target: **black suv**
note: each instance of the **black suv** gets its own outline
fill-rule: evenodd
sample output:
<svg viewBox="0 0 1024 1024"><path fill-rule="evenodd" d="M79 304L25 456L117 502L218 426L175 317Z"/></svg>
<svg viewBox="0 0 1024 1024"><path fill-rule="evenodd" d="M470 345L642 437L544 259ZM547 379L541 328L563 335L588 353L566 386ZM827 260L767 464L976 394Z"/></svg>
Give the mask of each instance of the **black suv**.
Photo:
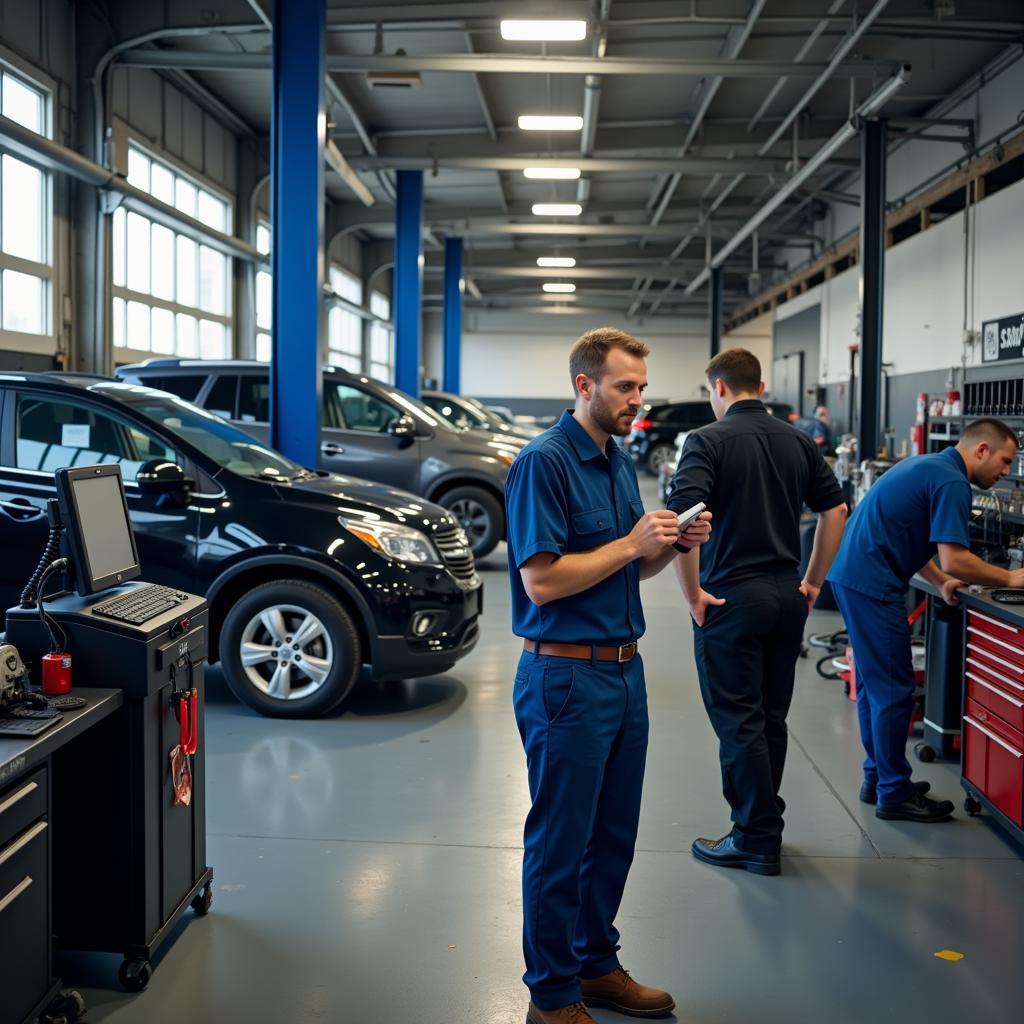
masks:
<svg viewBox="0 0 1024 1024"><path fill-rule="evenodd" d="M505 536L504 483L511 462L524 443L520 440L493 437L457 429L418 401L388 384L325 366L323 382L323 420L319 468L379 481L417 494L448 509L466 532L476 558L486 557ZM120 367L117 376L176 394L230 421L265 444L269 441L269 373L267 364L253 361L200 361L158 359Z"/></svg>
<svg viewBox="0 0 1024 1024"><path fill-rule="evenodd" d="M631 432L625 443L625 447L638 467L647 469L653 476L658 476L663 465L674 461L676 456L675 438L678 433L697 429L714 421L714 413L708 400L652 405L644 408L634 421ZM766 401L765 406L770 414L788 420L792 419L793 410L788 404Z"/></svg>
<svg viewBox="0 0 1024 1024"><path fill-rule="evenodd" d="M218 418L170 394L88 375L25 373L0 376L0 608L15 605L47 541L46 500L56 495L53 472L62 466L120 463L145 580L205 595L210 603L210 658L221 661L226 680L239 698L263 714L291 717L315 716L338 705L356 682L361 665L368 662L374 678L384 680L444 672L477 644L482 587L463 532L444 509L404 492L365 481L304 469ZM281 646L290 646L289 658L278 657Z"/></svg>

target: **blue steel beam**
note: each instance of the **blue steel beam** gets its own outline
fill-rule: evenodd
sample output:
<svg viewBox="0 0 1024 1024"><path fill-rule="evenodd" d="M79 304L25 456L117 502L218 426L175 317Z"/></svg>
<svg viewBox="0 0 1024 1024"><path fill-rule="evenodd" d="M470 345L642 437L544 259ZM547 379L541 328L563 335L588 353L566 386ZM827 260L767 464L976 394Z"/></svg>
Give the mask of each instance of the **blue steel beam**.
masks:
<svg viewBox="0 0 1024 1024"><path fill-rule="evenodd" d="M423 266L422 241L423 174L421 170L401 170L397 172L396 229L394 246L395 340L395 383L398 388L415 397L420 395L422 276Z"/></svg>
<svg viewBox="0 0 1024 1024"><path fill-rule="evenodd" d="M462 271L463 239L459 237L446 237L445 243L444 286L444 355L443 384L444 390L457 394L461 394L462 296Z"/></svg>
<svg viewBox="0 0 1024 1024"><path fill-rule="evenodd" d="M270 444L302 465L315 468L318 460L322 414L322 375L320 349L323 319L324 155L326 124L324 101L326 17L326 0L273 0L273 87L271 141L272 216L272 352L270 372Z"/></svg>

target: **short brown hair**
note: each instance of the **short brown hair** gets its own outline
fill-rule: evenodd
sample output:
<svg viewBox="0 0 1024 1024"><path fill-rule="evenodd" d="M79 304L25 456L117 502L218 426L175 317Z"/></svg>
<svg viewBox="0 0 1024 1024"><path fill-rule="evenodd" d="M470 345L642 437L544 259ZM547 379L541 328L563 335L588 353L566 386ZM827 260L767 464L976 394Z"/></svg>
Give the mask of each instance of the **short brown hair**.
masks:
<svg viewBox="0 0 1024 1024"><path fill-rule="evenodd" d="M750 351L740 348L734 348L721 352L710 361L705 372L708 380L712 385L717 380L722 380L729 390L735 393L757 392L762 380L760 362Z"/></svg>
<svg viewBox="0 0 1024 1024"><path fill-rule="evenodd" d="M995 418L980 418L969 423L965 428L961 436L961 443L970 447L986 441L994 448L1001 447L1011 440L1019 447L1020 443L1017 433L1005 423Z"/></svg>
<svg viewBox="0 0 1024 1024"><path fill-rule="evenodd" d="M569 368L574 391L576 390L576 378L580 373L599 382L604 372L604 365L609 351L614 348L622 349L631 355L641 358L646 358L650 351L648 346L634 337L615 327L604 327L586 331L574 344L569 357Z"/></svg>

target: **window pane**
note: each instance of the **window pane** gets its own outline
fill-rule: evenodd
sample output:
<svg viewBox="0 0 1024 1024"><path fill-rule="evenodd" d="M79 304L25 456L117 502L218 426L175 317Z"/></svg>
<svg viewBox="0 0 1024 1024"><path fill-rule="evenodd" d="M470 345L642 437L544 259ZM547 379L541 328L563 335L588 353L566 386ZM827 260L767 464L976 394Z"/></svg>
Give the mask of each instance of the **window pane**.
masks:
<svg viewBox="0 0 1024 1024"><path fill-rule="evenodd" d="M194 401L202 387L206 382L207 377L200 375L188 375L171 374L162 376L145 376L144 381L145 386L174 394L188 401Z"/></svg>
<svg viewBox="0 0 1024 1024"><path fill-rule="evenodd" d="M151 192L153 196L170 205L174 205L175 201L174 175L168 168L154 161L151 168Z"/></svg>
<svg viewBox="0 0 1024 1024"><path fill-rule="evenodd" d="M174 314L169 310L154 307L152 311L152 351L161 354L173 354L175 350L174 325Z"/></svg>
<svg viewBox="0 0 1024 1024"><path fill-rule="evenodd" d="M5 252L41 263L45 255L43 231L45 183L42 172L6 154L2 159L2 245Z"/></svg>
<svg viewBox="0 0 1024 1024"><path fill-rule="evenodd" d="M370 309L375 315L386 319L390 319L390 302L387 296L377 291L372 291L370 299Z"/></svg>
<svg viewBox="0 0 1024 1024"><path fill-rule="evenodd" d="M175 206L181 211L194 217L196 213L197 189L181 177L177 177L175 184Z"/></svg>
<svg viewBox="0 0 1024 1024"><path fill-rule="evenodd" d="M31 275L5 269L3 273L2 302L3 306L3 329L38 334L45 333L45 319L43 305L44 285L42 279Z"/></svg>
<svg viewBox="0 0 1024 1024"><path fill-rule="evenodd" d="M389 384L392 383L392 373L391 368L388 364L371 363L370 372L371 377Z"/></svg>
<svg viewBox="0 0 1024 1024"><path fill-rule="evenodd" d="M174 298L175 288L174 259L174 234L170 229L157 224L152 224L152 294L170 300Z"/></svg>
<svg viewBox="0 0 1024 1024"><path fill-rule="evenodd" d="M265 224L258 224L256 231L256 248L260 253L269 254L271 242L270 230Z"/></svg>
<svg viewBox="0 0 1024 1024"><path fill-rule="evenodd" d="M263 362L269 362L271 357L271 335L262 333L257 335L256 340L256 359Z"/></svg>
<svg viewBox="0 0 1024 1024"><path fill-rule="evenodd" d="M261 271L256 274L256 321L258 327L266 329L271 328L272 302L272 277L269 272Z"/></svg>
<svg viewBox="0 0 1024 1024"><path fill-rule="evenodd" d="M201 188L198 193L197 212L198 219L208 226L220 231L226 231L226 204Z"/></svg>
<svg viewBox="0 0 1024 1024"><path fill-rule="evenodd" d="M235 408L239 377L235 375L221 375L216 378L204 401L204 406L207 410L230 420L235 417Z"/></svg>
<svg viewBox="0 0 1024 1024"><path fill-rule="evenodd" d="M128 157L128 179L129 183L147 192L150 191L150 159L133 147L130 147Z"/></svg>
<svg viewBox="0 0 1024 1024"><path fill-rule="evenodd" d="M187 306L196 306L197 290L197 244L192 240L178 235L177 240L177 287L176 300L179 304Z"/></svg>
<svg viewBox="0 0 1024 1024"><path fill-rule="evenodd" d="M112 325L113 345L116 347L124 347L126 344L126 327L125 322L126 310L125 308L126 304L124 299L115 297L113 300L112 311Z"/></svg>
<svg viewBox="0 0 1024 1024"><path fill-rule="evenodd" d="M130 301L127 305L127 347L144 350L150 350L150 307L140 302Z"/></svg>
<svg viewBox="0 0 1024 1024"><path fill-rule="evenodd" d="M371 394L349 385L338 384L336 388L337 401L346 429L376 432L383 431L392 420L397 419L400 413L397 408Z"/></svg>
<svg viewBox="0 0 1024 1024"><path fill-rule="evenodd" d="M113 282L115 286L126 287L126 210L122 207L118 207L113 213L112 234L112 262Z"/></svg>
<svg viewBox="0 0 1024 1024"><path fill-rule="evenodd" d="M262 376L247 375L240 378L238 398L237 418L244 422L254 422L265 423L269 421L269 382Z"/></svg>
<svg viewBox="0 0 1024 1024"><path fill-rule="evenodd" d="M226 285L226 257L206 246L200 246L199 253L200 268L199 283L199 308L205 311L223 315L225 311Z"/></svg>
<svg viewBox="0 0 1024 1024"><path fill-rule="evenodd" d="M22 83L6 72L3 76L2 91L2 111L3 115L40 134L44 134L44 126L43 122L44 108L43 96L40 92Z"/></svg>
<svg viewBox="0 0 1024 1024"><path fill-rule="evenodd" d="M387 364L391 361L391 331L379 324L373 324L370 329L370 357L372 362Z"/></svg>
<svg viewBox="0 0 1024 1024"><path fill-rule="evenodd" d="M127 286L132 290L146 293L150 292L150 222L136 213L128 213L127 218Z"/></svg>
<svg viewBox="0 0 1024 1024"><path fill-rule="evenodd" d="M226 330L222 324L204 319L200 321L200 357L206 359L219 359L226 358Z"/></svg>
<svg viewBox="0 0 1024 1024"><path fill-rule="evenodd" d="M331 265L329 277L332 290L337 294L346 299L357 304L362 304L362 285L358 277L335 265Z"/></svg>
<svg viewBox="0 0 1024 1024"><path fill-rule="evenodd" d="M198 328L196 318L186 314L177 314L177 354L183 357L197 357L199 352L198 347Z"/></svg>

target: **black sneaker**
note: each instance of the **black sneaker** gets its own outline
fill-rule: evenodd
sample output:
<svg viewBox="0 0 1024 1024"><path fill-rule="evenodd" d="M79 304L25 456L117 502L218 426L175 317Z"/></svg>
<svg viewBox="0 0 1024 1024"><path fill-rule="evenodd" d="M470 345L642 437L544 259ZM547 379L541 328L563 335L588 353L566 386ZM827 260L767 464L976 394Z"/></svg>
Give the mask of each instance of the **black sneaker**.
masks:
<svg viewBox="0 0 1024 1024"><path fill-rule="evenodd" d="M877 792L875 784L865 781L862 785L859 796L860 801L864 803L873 805L877 803ZM914 788L916 793L923 796L930 791L930 783L926 781L919 781L913 783Z"/></svg>
<svg viewBox="0 0 1024 1024"><path fill-rule="evenodd" d="M877 804L875 813L877 818L885 820L902 820L918 822L939 822L951 820L955 804L947 800L934 800L916 792L913 797L904 802L893 804Z"/></svg>

